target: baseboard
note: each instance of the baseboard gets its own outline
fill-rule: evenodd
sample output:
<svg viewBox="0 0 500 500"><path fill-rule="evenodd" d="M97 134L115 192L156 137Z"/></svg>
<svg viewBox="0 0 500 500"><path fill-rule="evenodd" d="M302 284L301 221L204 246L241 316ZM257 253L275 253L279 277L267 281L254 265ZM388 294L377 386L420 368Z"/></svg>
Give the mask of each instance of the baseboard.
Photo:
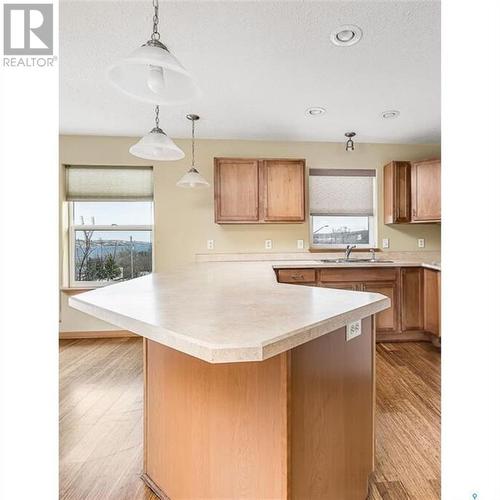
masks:
<svg viewBox="0 0 500 500"><path fill-rule="evenodd" d="M170 499L153 480L145 473L141 474L141 478L149 489L161 500L170 500Z"/></svg>
<svg viewBox="0 0 500 500"><path fill-rule="evenodd" d="M429 333L421 331L408 331L399 333L385 332L380 332L376 334L376 339L377 343L386 342L413 342L424 341L431 342L435 336Z"/></svg>
<svg viewBox="0 0 500 500"><path fill-rule="evenodd" d="M125 330L110 330L108 331L81 331L59 332L59 339L69 340L84 339L98 339L119 338L123 338L138 337L137 335L129 331Z"/></svg>

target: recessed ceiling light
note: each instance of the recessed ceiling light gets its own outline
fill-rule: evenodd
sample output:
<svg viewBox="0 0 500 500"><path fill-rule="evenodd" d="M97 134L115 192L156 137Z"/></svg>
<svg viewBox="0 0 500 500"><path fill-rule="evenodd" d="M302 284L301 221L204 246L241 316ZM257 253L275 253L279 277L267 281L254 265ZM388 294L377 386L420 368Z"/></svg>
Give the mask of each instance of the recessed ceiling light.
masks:
<svg viewBox="0 0 500 500"><path fill-rule="evenodd" d="M400 112L396 110L390 110L382 113L382 117L385 119L392 119L397 118L400 114Z"/></svg>
<svg viewBox="0 0 500 500"><path fill-rule="evenodd" d="M306 114L310 116L318 116L323 114L327 111L324 108L320 107L312 107L306 110Z"/></svg>
<svg viewBox="0 0 500 500"><path fill-rule="evenodd" d="M350 46L355 44L359 42L363 35L362 29L355 25L342 25L335 29L332 33L330 37L331 41L336 45L341 46Z"/></svg>

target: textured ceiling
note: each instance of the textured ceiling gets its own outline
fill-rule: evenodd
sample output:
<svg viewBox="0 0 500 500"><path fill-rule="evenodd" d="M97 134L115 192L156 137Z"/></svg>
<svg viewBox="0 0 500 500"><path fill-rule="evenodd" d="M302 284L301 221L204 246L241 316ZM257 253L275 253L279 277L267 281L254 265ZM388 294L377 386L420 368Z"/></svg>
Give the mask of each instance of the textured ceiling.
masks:
<svg viewBox="0 0 500 500"><path fill-rule="evenodd" d="M161 108L161 126L171 137L189 137L190 125L184 116L189 112L201 115L196 134L203 138L334 141L343 140L344 131L355 131L359 142L426 143L440 140L440 4L436 1L352 1L160 1L160 31L162 40L194 76L203 92L202 97L192 103ZM153 126L153 107L134 100L114 89L106 78L106 68L111 62L127 54L149 38L152 12L151 1L63 1L60 8L61 132L67 134L142 135ZM363 39L352 47L336 47L329 40L332 29L343 24L355 24L363 29ZM318 117L305 116L305 110L312 106L325 107L328 113ZM401 111L400 117L392 120L381 119L381 112L393 109Z"/></svg>

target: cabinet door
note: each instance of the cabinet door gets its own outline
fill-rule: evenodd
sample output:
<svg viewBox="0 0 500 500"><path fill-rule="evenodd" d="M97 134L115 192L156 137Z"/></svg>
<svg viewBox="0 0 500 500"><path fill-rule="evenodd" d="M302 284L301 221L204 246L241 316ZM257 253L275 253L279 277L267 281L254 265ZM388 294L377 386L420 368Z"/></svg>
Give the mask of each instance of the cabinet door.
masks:
<svg viewBox="0 0 500 500"><path fill-rule="evenodd" d="M385 224L402 223L407 223L411 221L411 163L402 161L394 161L384 166L384 220Z"/></svg>
<svg viewBox="0 0 500 500"><path fill-rule="evenodd" d="M411 167L412 171L411 189L412 195L412 222L439 222L441 219L441 164L440 160L428 160L426 161L413 162Z"/></svg>
<svg viewBox="0 0 500 500"><path fill-rule="evenodd" d="M379 293L388 297L391 301L391 307L376 314L376 332L398 333L399 329L399 303L397 282L368 282L363 285L363 291L370 292Z"/></svg>
<svg viewBox="0 0 500 500"><path fill-rule="evenodd" d="M263 160L262 165L262 187L261 191L262 209L262 218L264 221L303 222L305 218L304 187L305 186L304 177L305 164L303 160Z"/></svg>
<svg viewBox="0 0 500 500"><path fill-rule="evenodd" d="M259 165L257 160L247 159L228 159L216 158L214 169L215 211L215 222L258 222L259 218Z"/></svg>
<svg viewBox="0 0 500 500"><path fill-rule="evenodd" d="M423 276L422 269L417 267L411 268L401 268L401 309L402 331L409 331L413 330L420 331L424 330L423 319Z"/></svg>
<svg viewBox="0 0 500 500"><path fill-rule="evenodd" d="M440 272L428 269L424 269L424 329L428 332L440 337Z"/></svg>

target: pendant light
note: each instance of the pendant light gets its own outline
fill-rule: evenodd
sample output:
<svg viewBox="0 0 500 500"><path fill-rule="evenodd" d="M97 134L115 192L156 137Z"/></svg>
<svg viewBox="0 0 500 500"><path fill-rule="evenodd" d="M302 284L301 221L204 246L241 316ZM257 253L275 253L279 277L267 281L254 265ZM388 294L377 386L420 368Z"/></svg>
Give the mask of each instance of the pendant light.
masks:
<svg viewBox="0 0 500 500"><path fill-rule="evenodd" d="M137 143L130 147L129 152L133 155L137 157L150 160L167 161L179 160L185 157L184 153L165 133L159 126L159 106L155 106L155 127L146 135L140 139Z"/></svg>
<svg viewBox="0 0 500 500"><path fill-rule="evenodd" d="M349 132L345 133L345 135L348 139L346 143L346 151L354 151L354 143L352 139L356 134L357 133L352 132Z"/></svg>
<svg viewBox="0 0 500 500"><path fill-rule="evenodd" d="M193 114L189 114L185 117L192 122L192 145L191 143L192 156L191 169L175 184L179 187L188 188L199 188L208 187L209 183L203 178L195 167L195 145L194 141L195 131L195 121L199 120L200 116Z"/></svg>
<svg viewBox="0 0 500 500"><path fill-rule="evenodd" d="M115 86L131 97L154 104L177 104L189 101L198 96L200 92L189 73L160 40L158 29L159 18L158 13L159 9L158 0L153 0L154 13L153 18L153 30L150 39L126 57L116 62L108 68L108 78Z"/></svg>

